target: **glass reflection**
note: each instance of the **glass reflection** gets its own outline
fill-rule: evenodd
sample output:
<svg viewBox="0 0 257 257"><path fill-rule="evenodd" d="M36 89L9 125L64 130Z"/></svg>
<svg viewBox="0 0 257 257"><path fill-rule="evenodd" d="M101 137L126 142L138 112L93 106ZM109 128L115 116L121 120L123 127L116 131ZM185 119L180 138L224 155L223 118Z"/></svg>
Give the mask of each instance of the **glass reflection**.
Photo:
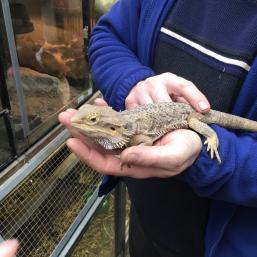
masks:
<svg viewBox="0 0 257 257"><path fill-rule="evenodd" d="M20 116L23 108L26 109L29 123L30 132L33 132L31 142L36 140L57 122L57 114L62 110L68 106L76 107L83 100L93 92L89 84L88 65L85 58L85 49L83 29L83 19L82 0L42 0L38 1L30 0L9 0L11 14L19 66L20 82L18 81L23 90L25 101L25 106L21 107L17 98L16 86L17 81L14 80L14 69L10 63L6 65L7 86L10 100L15 129L18 133L17 139L22 140L23 133L19 133L24 124L20 124Z"/></svg>
<svg viewBox="0 0 257 257"><path fill-rule="evenodd" d="M7 135L5 123L3 117L4 116L0 117L0 151L0 169L4 164L11 156L11 152L8 140L8 136Z"/></svg>

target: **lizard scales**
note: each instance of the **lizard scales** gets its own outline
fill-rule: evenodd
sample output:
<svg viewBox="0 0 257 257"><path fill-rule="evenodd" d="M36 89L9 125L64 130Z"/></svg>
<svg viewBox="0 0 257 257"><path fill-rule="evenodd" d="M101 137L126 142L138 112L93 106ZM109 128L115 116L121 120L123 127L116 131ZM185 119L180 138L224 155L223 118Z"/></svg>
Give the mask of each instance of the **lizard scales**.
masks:
<svg viewBox="0 0 257 257"><path fill-rule="evenodd" d="M141 144L150 145L169 131L176 129L189 128L197 132L206 138L207 150L209 151L212 159L215 155L220 164L221 160L218 151L219 141L216 133L208 124L214 123L226 128L248 130L246 131L257 132L257 122L237 116L213 110L205 114L197 113L189 104L170 102L149 104L118 112L107 106L97 106L86 104L73 116L71 120L72 126L88 137L92 138L106 149L111 149L124 148L129 146Z"/></svg>

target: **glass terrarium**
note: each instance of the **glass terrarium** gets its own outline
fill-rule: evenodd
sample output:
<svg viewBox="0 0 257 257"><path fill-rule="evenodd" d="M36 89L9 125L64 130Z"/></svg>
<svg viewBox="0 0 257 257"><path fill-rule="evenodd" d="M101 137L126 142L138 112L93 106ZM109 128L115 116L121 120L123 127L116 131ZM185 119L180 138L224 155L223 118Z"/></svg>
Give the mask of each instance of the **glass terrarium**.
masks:
<svg viewBox="0 0 257 257"><path fill-rule="evenodd" d="M17 150L19 154L24 151L58 123L57 116L63 110L69 107L77 107L84 102L93 92L92 86L90 82L87 55L88 38L92 22L92 1L78 0L1 0L0 11L0 37L2 44L1 72L4 77L0 87L6 88L6 93L1 92L1 98L5 98L9 103L8 109Z"/></svg>
<svg viewBox="0 0 257 257"><path fill-rule="evenodd" d="M115 196L99 197L97 195L102 176L80 161L75 155L70 152L65 143L69 136L68 132L58 125L57 115L63 110L69 107L78 107L86 101L92 103L97 94L92 97L93 90L89 75L87 57L87 48L91 27L106 10L99 7L106 4L107 0L0 0L0 39L2 44L0 54L0 216L0 241L15 238L19 239L20 245L17 256L35 257L80 256L121 256L125 246L124 217L124 212L123 208L126 198L122 190L115 191ZM109 0L108 5L113 1Z"/></svg>

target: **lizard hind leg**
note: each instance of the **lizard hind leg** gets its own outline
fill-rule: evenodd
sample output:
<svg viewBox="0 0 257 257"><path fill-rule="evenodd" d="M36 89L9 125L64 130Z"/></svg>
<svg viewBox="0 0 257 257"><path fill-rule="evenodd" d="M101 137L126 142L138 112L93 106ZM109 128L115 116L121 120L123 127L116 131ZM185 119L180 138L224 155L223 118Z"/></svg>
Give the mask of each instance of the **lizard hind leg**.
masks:
<svg viewBox="0 0 257 257"><path fill-rule="evenodd" d="M221 160L218 150L218 144L219 146L218 138L214 136L215 137L209 136L211 137L207 137L206 141L204 143L205 146L207 143L207 151L211 152L210 153L211 159L213 159L215 154L215 156L220 164L221 164Z"/></svg>
<svg viewBox="0 0 257 257"><path fill-rule="evenodd" d="M213 159L215 156L218 161L220 165L221 163L221 159L218 150L219 145L219 141L218 137L216 133L212 128L202 121L201 122L201 117L203 117L203 115L198 113L192 113L188 118L188 124L190 128L202 135L206 138L206 140L203 145L207 145L207 150L210 154L211 159Z"/></svg>

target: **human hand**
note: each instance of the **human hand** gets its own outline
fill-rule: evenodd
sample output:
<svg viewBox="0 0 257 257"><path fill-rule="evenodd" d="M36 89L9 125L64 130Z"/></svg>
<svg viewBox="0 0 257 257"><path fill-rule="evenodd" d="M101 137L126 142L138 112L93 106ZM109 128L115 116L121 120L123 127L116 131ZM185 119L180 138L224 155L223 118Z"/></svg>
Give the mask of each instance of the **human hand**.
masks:
<svg viewBox="0 0 257 257"><path fill-rule="evenodd" d="M134 87L132 89L129 94L125 100L125 105L127 109L140 105L143 105L149 103L165 102L169 102L172 100L175 102L186 102L191 104L197 111L205 113L210 110L210 105L208 101L204 95L197 88L192 82L185 79L169 72L147 78L146 80L140 82Z"/></svg>
<svg viewBox="0 0 257 257"><path fill-rule="evenodd" d="M187 130L178 130L168 133L154 144L154 146L136 146L126 149L122 152L120 157L116 156L112 153L99 151L95 146L89 144L85 137L71 127L70 123L70 119L76 110L69 110L59 116L60 121L69 129L74 138L67 141L68 147L83 161L101 173L119 176L128 176L137 178L160 177L167 177L177 175L191 165L196 159L201 149L202 145L200 138L195 132ZM175 75L170 73L163 73L163 74L152 77L138 83L131 91L126 100L126 107L129 108L139 105L155 102L171 101L171 97L173 101L188 102L197 110L203 112L208 112L210 107L209 103L205 96L199 91L193 83ZM97 99L97 105L106 105L105 101ZM122 170L120 163L126 163L130 166L123 166Z"/></svg>
<svg viewBox="0 0 257 257"><path fill-rule="evenodd" d="M8 240L6 241L5 241L1 243L0 244L0 257L14 257L17 251L19 245L17 240Z"/></svg>

